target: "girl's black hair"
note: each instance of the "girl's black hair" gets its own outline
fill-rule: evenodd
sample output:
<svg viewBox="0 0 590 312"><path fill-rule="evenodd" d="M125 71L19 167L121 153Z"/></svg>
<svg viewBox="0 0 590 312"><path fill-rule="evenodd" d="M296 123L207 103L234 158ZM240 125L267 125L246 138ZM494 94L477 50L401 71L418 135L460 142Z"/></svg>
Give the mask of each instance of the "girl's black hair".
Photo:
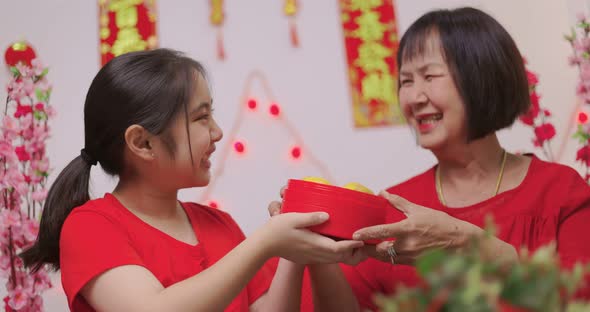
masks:
<svg viewBox="0 0 590 312"><path fill-rule="evenodd" d="M188 104L195 90L197 72L206 78L206 72L200 63L176 51L165 49L157 49L149 51L132 52L114 58L101 69L92 82L87 94L84 109L85 146L80 155L74 159L64 168L50 188L43 209L38 236L35 243L21 254L25 266L37 271L43 264L48 264L55 270L59 269L59 249L60 233L65 220L71 211L89 200L89 183L91 166L98 162L108 175L120 175L124 169L125 132L128 127L135 124L141 126L154 135L162 135L169 151L174 155L175 143L166 130L175 116L180 113L184 113L188 132Z"/></svg>

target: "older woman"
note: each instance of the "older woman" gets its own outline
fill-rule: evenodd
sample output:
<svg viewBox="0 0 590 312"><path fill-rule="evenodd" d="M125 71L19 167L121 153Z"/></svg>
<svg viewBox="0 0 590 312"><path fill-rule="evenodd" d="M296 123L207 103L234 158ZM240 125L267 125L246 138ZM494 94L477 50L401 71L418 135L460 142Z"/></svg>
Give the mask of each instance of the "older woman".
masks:
<svg viewBox="0 0 590 312"><path fill-rule="evenodd" d="M533 250L554 240L564 268L571 267L576 261L590 261L590 245L587 241L590 227L590 188L575 170L562 165L545 162L532 155L517 155L507 152L499 142L495 132L511 125L519 115L527 111L530 104L528 84L522 57L513 40L504 28L490 16L474 8L461 8L454 10L436 10L423 15L403 35L397 55L399 74L399 99L404 115L416 134L419 146L431 151L438 160L438 164L424 172L381 193L393 206L406 214L407 219L401 222L362 229L355 233L354 239L396 238L395 243L385 242L369 250L371 258L355 267L342 265L342 270L362 308L376 309L373 299L374 293L392 293L399 284L416 285L419 281L413 264L417 256L429 248L462 249L473 236L482 236L485 217L491 215L497 226L497 237L485 240L481 246L485 255L518 262L518 250L525 248ZM303 310L311 310L310 304L303 302ZM340 293L349 291L344 287Z"/></svg>
<svg viewBox="0 0 590 312"><path fill-rule="evenodd" d="M590 223L590 188L575 170L562 165L545 162L532 155L517 155L509 153L499 143L496 132L511 125L529 106L529 89L522 58L513 40L504 28L490 16L472 7L453 10L440 10L427 13L416 21L403 36L398 53L400 105L409 124L415 131L420 146L431 151L439 162L434 167L382 193L392 205L406 214L407 219L401 222L362 229L355 233L354 239L388 238L395 237L395 242L380 243L370 254L383 262L371 259L355 267L342 267L362 307L375 308L372 299L375 292L391 293L399 283L414 285L419 281L412 266L417 256L429 248L462 249L473 236L482 236L485 216L491 216L497 227L497 237L483 241L482 247L484 255L517 262L517 251L524 248L531 250L554 241L564 267L570 267L576 262L590 260L590 245L587 241Z"/></svg>

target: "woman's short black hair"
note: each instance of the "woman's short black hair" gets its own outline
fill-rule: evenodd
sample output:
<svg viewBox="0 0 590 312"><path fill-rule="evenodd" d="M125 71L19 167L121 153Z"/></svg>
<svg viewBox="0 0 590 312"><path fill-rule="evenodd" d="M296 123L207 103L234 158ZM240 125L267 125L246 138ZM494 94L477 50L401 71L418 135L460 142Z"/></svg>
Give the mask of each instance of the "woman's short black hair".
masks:
<svg viewBox="0 0 590 312"><path fill-rule="evenodd" d="M402 62L423 54L428 47L428 40L438 36L441 51L464 103L467 117L468 141L475 140L512 125L519 115L527 112L530 105L529 87L523 59L514 41L505 29L491 16L479 10L467 7L450 10L436 10L425 14L412 24L402 37L397 55L398 73Z"/></svg>

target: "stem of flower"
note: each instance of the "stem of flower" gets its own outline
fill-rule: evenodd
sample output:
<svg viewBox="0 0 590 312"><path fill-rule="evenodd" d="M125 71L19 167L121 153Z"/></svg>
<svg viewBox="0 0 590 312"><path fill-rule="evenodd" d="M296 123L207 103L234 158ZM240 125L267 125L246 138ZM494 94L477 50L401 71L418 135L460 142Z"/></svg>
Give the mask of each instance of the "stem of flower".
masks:
<svg viewBox="0 0 590 312"><path fill-rule="evenodd" d="M9 240L8 247L8 251L10 260L11 270L11 275L9 279L12 283L13 288L17 288L16 270L14 260L15 256L13 239L12 234L12 227L8 227L8 236Z"/></svg>

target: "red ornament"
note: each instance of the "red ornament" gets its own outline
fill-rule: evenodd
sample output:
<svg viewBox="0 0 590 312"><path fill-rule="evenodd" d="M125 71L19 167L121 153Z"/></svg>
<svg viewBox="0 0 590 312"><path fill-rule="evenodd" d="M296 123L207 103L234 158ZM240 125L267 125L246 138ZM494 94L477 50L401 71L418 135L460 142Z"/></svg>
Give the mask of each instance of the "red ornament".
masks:
<svg viewBox="0 0 590 312"><path fill-rule="evenodd" d="M21 62L31 67L31 61L36 58L36 54L33 48L25 41L19 41L11 44L5 52L5 63L9 66L14 66Z"/></svg>
<svg viewBox="0 0 590 312"><path fill-rule="evenodd" d="M576 160L581 162L587 166L590 166L590 146L588 145L586 145L582 147L577 151Z"/></svg>
<svg viewBox="0 0 590 312"><path fill-rule="evenodd" d="M293 158L298 159L301 157L301 148L298 146L296 146L291 149L291 154Z"/></svg>
<svg viewBox="0 0 590 312"><path fill-rule="evenodd" d="M555 129L553 125L549 123L546 123L541 125L534 128L534 130L536 137L537 143L541 145L546 141L550 140L554 137L556 133Z"/></svg>
<svg viewBox="0 0 590 312"><path fill-rule="evenodd" d="M270 107L270 114L274 116L279 116L280 112L280 108L277 103L272 103Z"/></svg>
<svg viewBox="0 0 590 312"><path fill-rule="evenodd" d="M255 110L257 106L257 102L256 99L249 99L247 104L248 108L252 109L250 110Z"/></svg>
<svg viewBox="0 0 590 312"><path fill-rule="evenodd" d="M588 120L588 115L584 112L579 112L578 115L578 122L581 124L583 124L587 122Z"/></svg>
<svg viewBox="0 0 590 312"><path fill-rule="evenodd" d="M31 159L31 155L27 152L24 146L23 144L23 146L19 146L15 148L15 153L17 154L19 161L23 162Z"/></svg>
<svg viewBox="0 0 590 312"><path fill-rule="evenodd" d="M208 206L212 208L217 209L219 208L218 203L214 201L210 201L208 204Z"/></svg>
<svg viewBox="0 0 590 312"><path fill-rule="evenodd" d="M245 149L245 145L240 141L236 141L234 144L234 148L236 152L241 154L244 153Z"/></svg>

